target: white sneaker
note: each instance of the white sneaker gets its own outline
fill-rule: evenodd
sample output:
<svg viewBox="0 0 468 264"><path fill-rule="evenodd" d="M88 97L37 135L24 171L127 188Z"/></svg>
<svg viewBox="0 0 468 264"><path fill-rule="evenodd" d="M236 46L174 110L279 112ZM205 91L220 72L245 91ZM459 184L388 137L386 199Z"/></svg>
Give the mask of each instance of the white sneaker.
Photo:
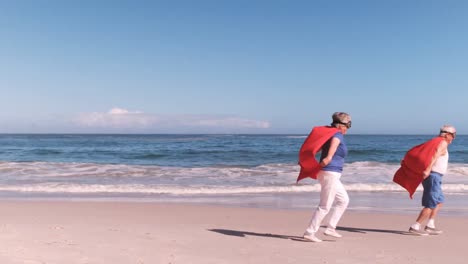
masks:
<svg viewBox="0 0 468 264"><path fill-rule="evenodd" d="M436 228L435 227L433 228L426 226L424 230L430 235L438 235L443 233L443 231Z"/></svg>
<svg viewBox="0 0 468 264"><path fill-rule="evenodd" d="M343 236L337 232L336 231L335 229L331 229L327 228L324 232L325 235L330 236L337 238L341 238Z"/></svg>
<svg viewBox="0 0 468 264"><path fill-rule="evenodd" d="M412 227L409 228L409 233L420 236L426 236L430 234L425 231L418 229L416 229Z"/></svg>
<svg viewBox="0 0 468 264"><path fill-rule="evenodd" d="M322 242L322 240L316 237L315 234L311 234L306 232L305 234L304 232L303 238L310 241L315 242Z"/></svg>

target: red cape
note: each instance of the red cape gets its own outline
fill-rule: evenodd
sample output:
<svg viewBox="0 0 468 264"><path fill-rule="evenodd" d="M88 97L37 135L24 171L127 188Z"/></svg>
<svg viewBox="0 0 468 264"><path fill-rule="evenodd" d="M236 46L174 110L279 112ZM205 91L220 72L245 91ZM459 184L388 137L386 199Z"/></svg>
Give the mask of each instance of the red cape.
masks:
<svg viewBox="0 0 468 264"><path fill-rule="evenodd" d="M413 195L419 185L423 180L423 171L429 166L434 155L440 143L443 139L442 137L436 137L422 144L416 146L410 149L405 155L401 163L401 167L397 171L394 176L393 181L400 185L408 191L411 199L413 198Z"/></svg>
<svg viewBox="0 0 468 264"><path fill-rule="evenodd" d="M317 175L321 168L321 167L315 157L317 153L321 150L322 146L335 134L341 130L333 127L325 126L321 126L319 127L314 127L309 135L304 142L300 150L299 155L299 164L301 167L300 173L297 179L297 182L307 177L317 179Z"/></svg>

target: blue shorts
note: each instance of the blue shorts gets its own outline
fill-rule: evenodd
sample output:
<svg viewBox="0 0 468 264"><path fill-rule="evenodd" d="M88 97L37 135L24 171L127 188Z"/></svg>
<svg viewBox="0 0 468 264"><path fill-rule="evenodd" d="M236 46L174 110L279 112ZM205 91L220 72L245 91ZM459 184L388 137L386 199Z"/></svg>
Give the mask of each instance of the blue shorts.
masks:
<svg viewBox="0 0 468 264"><path fill-rule="evenodd" d="M442 182L442 174L435 172L431 172L429 176L425 179L423 180L422 184L424 188L424 190L422 198L422 206L426 208L430 208L432 209L436 208L437 205L444 202L444 194L443 194L441 186Z"/></svg>

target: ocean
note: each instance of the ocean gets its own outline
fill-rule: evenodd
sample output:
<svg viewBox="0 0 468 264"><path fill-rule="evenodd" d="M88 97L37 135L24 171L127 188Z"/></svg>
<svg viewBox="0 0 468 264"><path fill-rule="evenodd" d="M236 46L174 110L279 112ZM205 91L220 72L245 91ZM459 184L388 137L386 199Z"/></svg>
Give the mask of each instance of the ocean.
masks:
<svg viewBox="0 0 468 264"><path fill-rule="evenodd" d="M296 180L299 170L297 163L298 152L307 135L161 135L17 134L1 134L0 139L0 199L29 199L137 201L150 202L154 201L214 204L238 206L295 209L314 208L318 202L320 187L313 179L306 179L297 184ZM341 180L350 194L350 210L415 212L420 210L421 187L413 199L409 199L408 193L392 181L393 174L399 166L399 162L409 148L430 139L431 135L351 135L344 136L349 150ZM443 178L443 187L446 197L446 202L441 213L468 215L468 136L459 135L449 147L450 155L449 170Z"/></svg>

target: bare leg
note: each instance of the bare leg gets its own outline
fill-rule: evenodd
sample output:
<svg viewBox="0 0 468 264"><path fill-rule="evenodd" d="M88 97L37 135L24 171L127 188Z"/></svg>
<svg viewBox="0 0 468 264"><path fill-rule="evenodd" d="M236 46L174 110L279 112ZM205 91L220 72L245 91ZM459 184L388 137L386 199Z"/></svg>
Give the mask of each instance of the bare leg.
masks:
<svg viewBox="0 0 468 264"><path fill-rule="evenodd" d="M436 208L434 208L430 214L429 218L431 219L435 219L435 216L436 218L438 212L442 206L442 203L438 203L440 204L437 204Z"/></svg>
<svg viewBox="0 0 468 264"><path fill-rule="evenodd" d="M420 213L416 221L417 223L421 224L428 219L431 214L432 216L433 211L435 211L438 206L434 209L428 208L423 208Z"/></svg>

